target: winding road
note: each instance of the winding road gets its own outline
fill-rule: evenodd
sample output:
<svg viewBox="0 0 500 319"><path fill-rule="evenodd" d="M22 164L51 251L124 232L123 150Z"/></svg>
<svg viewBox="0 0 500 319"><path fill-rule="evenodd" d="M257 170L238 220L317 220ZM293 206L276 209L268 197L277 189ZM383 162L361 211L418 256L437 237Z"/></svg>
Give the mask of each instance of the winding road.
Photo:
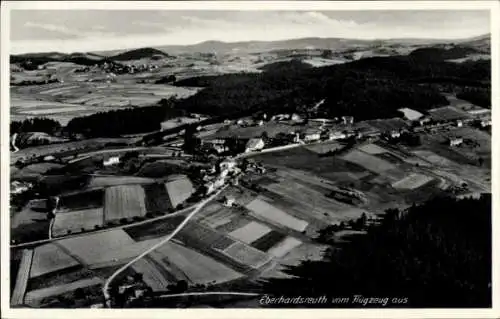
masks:
<svg viewBox="0 0 500 319"><path fill-rule="evenodd" d="M111 275L106 281L104 285L102 290L107 306L110 307L110 301L109 286L112 281L115 278L133 264L153 251L164 244L171 240L189 221L192 218L209 202L218 196L229 185L226 185L219 190L215 193L206 199L195 205L196 208L181 222L173 232L168 235L162 240L145 251L123 266Z"/></svg>

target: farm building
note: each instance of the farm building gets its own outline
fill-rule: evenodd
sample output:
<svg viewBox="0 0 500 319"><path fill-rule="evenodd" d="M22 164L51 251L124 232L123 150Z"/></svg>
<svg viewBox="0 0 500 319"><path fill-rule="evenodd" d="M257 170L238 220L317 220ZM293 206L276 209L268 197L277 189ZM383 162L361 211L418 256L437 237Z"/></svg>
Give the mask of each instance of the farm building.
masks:
<svg viewBox="0 0 500 319"><path fill-rule="evenodd" d="M430 117L434 120L437 121L451 121L461 119L465 119L470 117L470 115L454 107L448 106L445 107L437 108L429 110Z"/></svg>
<svg viewBox="0 0 500 319"><path fill-rule="evenodd" d="M13 181L10 186L10 192L13 194L19 194L24 192L28 190L32 187L32 184L30 183L23 182L17 181Z"/></svg>
<svg viewBox="0 0 500 319"><path fill-rule="evenodd" d="M458 146L462 144L463 142L463 138L451 138L449 141L449 145L452 146Z"/></svg>
<svg viewBox="0 0 500 319"><path fill-rule="evenodd" d="M345 139L347 137L346 134L340 131L330 131L328 135L328 139L331 140Z"/></svg>
<svg viewBox="0 0 500 319"><path fill-rule="evenodd" d="M480 124L482 128L483 127L484 129L484 127L491 126L492 124L492 123L491 119L485 119L487 120L482 120Z"/></svg>
<svg viewBox="0 0 500 319"><path fill-rule="evenodd" d="M224 206L228 207L232 207L235 202L235 198L233 197L226 197L224 202Z"/></svg>
<svg viewBox="0 0 500 319"><path fill-rule="evenodd" d="M419 112L409 108L402 108L397 111L400 111L402 114L403 112L404 118L405 118L411 121L414 121L420 119L423 115L423 114Z"/></svg>
<svg viewBox="0 0 500 319"><path fill-rule="evenodd" d="M291 115L290 118L292 121L300 121L301 119L301 118L297 113L296 115L295 113Z"/></svg>
<svg viewBox="0 0 500 319"><path fill-rule="evenodd" d="M350 116L342 116L341 119L342 119L342 123L346 125L352 125L354 122L354 117Z"/></svg>
<svg viewBox="0 0 500 319"><path fill-rule="evenodd" d="M103 165L105 166L109 166L117 164L120 162L120 157L118 156L112 156L107 159L103 160Z"/></svg>
<svg viewBox="0 0 500 319"><path fill-rule="evenodd" d="M457 120L456 123L457 128L458 127L462 127L463 125L463 121L461 120Z"/></svg>
<svg viewBox="0 0 500 319"><path fill-rule="evenodd" d="M245 148L245 152L248 152L260 150L264 148L265 144L262 138L251 138L247 143Z"/></svg>
<svg viewBox="0 0 500 319"><path fill-rule="evenodd" d="M236 166L236 162L234 159L228 158L219 163L219 166L221 171L225 170L229 170L229 171L233 170Z"/></svg>
<svg viewBox="0 0 500 319"><path fill-rule="evenodd" d="M307 130L304 134L304 141L308 142L321 140L320 139L321 137L321 132L318 130L310 129L312 130Z"/></svg>
<svg viewBox="0 0 500 319"><path fill-rule="evenodd" d="M396 130L392 130L389 134L390 137L393 138L398 138L402 135L401 134L400 132Z"/></svg>

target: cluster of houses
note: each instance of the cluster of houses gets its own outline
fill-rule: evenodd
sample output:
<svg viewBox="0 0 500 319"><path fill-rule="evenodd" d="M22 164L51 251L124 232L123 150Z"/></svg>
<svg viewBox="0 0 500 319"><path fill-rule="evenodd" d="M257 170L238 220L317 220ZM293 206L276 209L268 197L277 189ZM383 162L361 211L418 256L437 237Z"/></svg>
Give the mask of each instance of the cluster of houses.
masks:
<svg viewBox="0 0 500 319"><path fill-rule="evenodd" d="M208 170L202 170L201 173L202 175L204 194L208 195L214 192L222 187L233 177L233 183L238 184L238 176L242 173L241 169L237 165L236 160L231 158L226 158L219 163L218 166L213 166Z"/></svg>
<svg viewBox="0 0 500 319"><path fill-rule="evenodd" d="M12 181L10 185L10 193L13 194L19 194L23 193L27 191L33 187L33 184L27 182L23 182L15 180L16 181Z"/></svg>
<svg viewBox="0 0 500 319"><path fill-rule="evenodd" d="M125 304L130 304L137 300L142 299L147 295L150 290L150 288L141 280L140 276L134 277L129 275L125 279L118 287L117 296L114 297L120 297L120 299L124 301Z"/></svg>

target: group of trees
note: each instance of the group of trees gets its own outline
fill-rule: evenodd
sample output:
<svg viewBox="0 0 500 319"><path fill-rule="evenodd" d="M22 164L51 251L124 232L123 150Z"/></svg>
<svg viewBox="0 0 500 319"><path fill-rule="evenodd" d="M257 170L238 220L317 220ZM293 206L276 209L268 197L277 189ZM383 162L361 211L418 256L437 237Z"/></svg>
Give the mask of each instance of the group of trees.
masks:
<svg viewBox="0 0 500 319"><path fill-rule="evenodd" d="M158 105L146 107L128 108L120 110L116 110L105 112L101 112L91 115L72 119L67 125L65 130L71 133L81 133L88 137L110 137L128 134L134 134L154 131L161 129L161 122L171 118L184 115L183 111L173 108L172 105L174 102L173 98L168 100L164 99Z"/></svg>
<svg viewBox="0 0 500 319"><path fill-rule="evenodd" d="M264 281L262 287L264 293L288 296L324 296L333 297L354 295L408 298L404 304L389 304L388 307L491 307L492 300L491 281L492 264L491 247L492 243L491 194L484 194L478 199L434 198L419 206L413 206L404 212L396 209L388 210L380 224L369 227L366 235L356 236L346 243L342 244L330 241L331 248L325 252L324 259L320 261L304 261L299 266L289 266L286 272L294 277L281 279L275 278ZM331 307L342 305L329 304L316 306ZM349 303L344 307L356 307L356 304Z"/></svg>
<svg viewBox="0 0 500 319"><path fill-rule="evenodd" d="M43 132L51 135L57 132L61 129L61 124L57 121L52 119L46 118L30 118L32 119L27 119L23 121L12 121L10 125L10 133L12 134L16 133L35 132Z"/></svg>
<svg viewBox="0 0 500 319"><path fill-rule="evenodd" d="M479 106L487 108L491 108L491 90L488 88L466 88L457 93L457 98L465 100Z"/></svg>

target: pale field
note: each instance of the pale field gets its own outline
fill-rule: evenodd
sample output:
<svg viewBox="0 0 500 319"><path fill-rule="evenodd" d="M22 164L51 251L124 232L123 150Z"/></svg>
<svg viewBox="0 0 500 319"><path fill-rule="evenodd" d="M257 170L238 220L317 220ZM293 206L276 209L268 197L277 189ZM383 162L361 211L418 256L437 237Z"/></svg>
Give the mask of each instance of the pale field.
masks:
<svg viewBox="0 0 500 319"><path fill-rule="evenodd" d="M272 229L258 222L252 221L243 227L236 230L228 234L228 235L245 243L249 244L256 240L260 238L271 231Z"/></svg>
<svg viewBox="0 0 500 319"><path fill-rule="evenodd" d="M241 242L236 242L221 252L225 255L238 262L242 264L247 265L253 268L258 268L270 261L272 257L256 249Z"/></svg>
<svg viewBox="0 0 500 319"><path fill-rule="evenodd" d="M50 243L35 248L33 258L30 274L30 278L31 278L58 271L71 267L79 265L78 261L70 256L59 247L55 244Z"/></svg>
<svg viewBox="0 0 500 319"><path fill-rule="evenodd" d="M46 115L62 113L68 113L73 112L86 111L87 107L75 105L75 106L62 107L52 108L40 109L32 110L34 109L19 111L17 111L18 114L25 115L34 115L32 116Z"/></svg>
<svg viewBox="0 0 500 319"><path fill-rule="evenodd" d="M88 185L89 188L99 188L104 187L117 186L131 184L149 184L155 181L148 178L129 176L93 176Z"/></svg>
<svg viewBox="0 0 500 319"><path fill-rule="evenodd" d="M61 213L57 213L54 222L52 230L52 235L55 237L62 236L67 234L67 230L71 230L73 232L81 232L82 227L87 231L94 230L96 225L102 226L104 222L104 216L103 207L99 208L80 210Z"/></svg>
<svg viewBox="0 0 500 319"><path fill-rule="evenodd" d="M388 151L385 149L375 144L365 144L358 148L360 150L371 155L373 155L385 153Z"/></svg>
<svg viewBox="0 0 500 319"><path fill-rule="evenodd" d="M420 174L413 173L396 182L392 184L392 187L396 188L405 189L416 189L433 180L433 178L432 177Z"/></svg>
<svg viewBox="0 0 500 319"><path fill-rule="evenodd" d="M330 142L326 143L323 143L314 145L306 146L305 148L313 152L320 154L326 153L331 151L335 151L342 148L343 147L341 143L335 142Z"/></svg>
<svg viewBox="0 0 500 319"><path fill-rule="evenodd" d="M147 258L141 258L132 265L131 267L134 271L143 275L143 281L150 287L155 291L163 291L167 290L167 286L172 282L169 282L158 268Z"/></svg>
<svg viewBox="0 0 500 319"><path fill-rule="evenodd" d="M234 218L233 213L230 209L215 207L217 210L213 212L205 212L204 211L205 215L199 219L200 223L201 223L208 226L212 228L216 228L220 226L222 226L229 223Z"/></svg>
<svg viewBox="0 0 500 319"><path fill-rule="evenodd" d="M395 167L394 165L389 162L376 157L358 150L353 150L340 158L345 160L359 165L365 168L370 171L377 173L382 173L386 171Z"/></svg>
<svg viewBox="0 0 500 319"><path fill-rule="evenodd" d="M66 284L30 291L26 294L25 299L27 304L35 305L44 298L52 296L57 296L69 292L73 291L79 288L83 288L98 285L103 283L103 279L96 277L92 277L94 278L80 280Z"/></svg>
<svg viewBox="0 0 500 319"><path fill-rule="evenodd" d="M140 254L162 240L162 238L158 238L136 242L123 230L119 229L103 232L95 233L80 237L62 239L58 242L83 262L91 268L98 268L118 265L124 263Z"/></svg>
<svg viewBox="0 0 500 319"><path fill-rule="evenodd" d="M418 151L413 151L414 154L426 160L427 161L439 166L443 166L448 167L457 165L456 164L456 163L444 157L438 155L430 151L424 150L416 150Z"/></svg>
<svg viewBox="0 0 500 319"><path fill-rule="evenodd" d="M188 178L182 178L184 179L179 179L169 182L165 184L167 189L168 194L173 207L175 207L179 204L182 203L191 196L194 191L193 186L191 182Z"/></svg>
<svg viewBox="0 0 500 319"><path fill-rule="evenodd" d="M15 287L12 293L11 300L11 306L18 305L22 305L24 300L25 293L27 286L30 273L30 269L32 265L33 251L32 249L24 249L17 274ZM13 278L10 279L13 280Z"/></svg>
<svg viewBox="0 0 500 319"><path fill-rule="evenodd" d="M286 238L276 245L267 251L267 253L276 257L280 258L284 256L293 249L298 246L302 244L303 243L299 240L293 237L286 237Z"/></svg>
<svg viewBox="0 0 500 319"><path fill-rule="evenodd" d="M266 202L261 199L257 198L248 204L246 207L253 212L259 216L284 226L295 230L300 232L305 230L308 224L308 222L296 218L273 206Z"/></svg>
<svg viewBox="0 0 500 319"><path fill-rule="evenodd" d="M211 258L186 247L172 242L168 242L157 249L157 251L163 255L171 263L182 269L182 272L188 277L190 282L204 284L215 281L216 283L220 283L236 279L243 275Z"/></svg>
<svg viewBox="0 0 500 319"><path fill-rule="evenodd" d="M123 185L121 186L115 186L106 188L105 192L104 211L105 219L106 221L113 220L118 220L122 218L131 218L135 216L143 216L146 214L145 197L144 189L139 185Z"/></svg>

